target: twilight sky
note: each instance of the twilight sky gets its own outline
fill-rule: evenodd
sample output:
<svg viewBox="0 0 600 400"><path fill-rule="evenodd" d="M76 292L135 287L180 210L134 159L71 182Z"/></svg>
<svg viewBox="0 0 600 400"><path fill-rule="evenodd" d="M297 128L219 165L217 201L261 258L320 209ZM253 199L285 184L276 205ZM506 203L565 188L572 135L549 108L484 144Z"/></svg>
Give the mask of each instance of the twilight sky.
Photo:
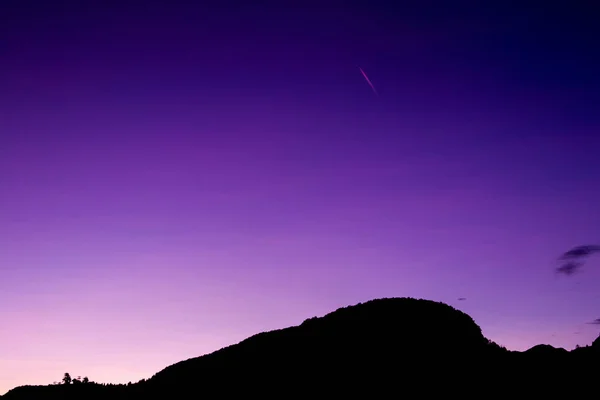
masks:
<svg viewBox="0 0 600 400"><path fill-rule="evenodd" d="M390 2L337 0L244 2L134 1L107 2L3 0L0 6L0 394L19 384L49 384L68 372L102 382L138 381L177 361L210 352L262 331L286 327L344 306L378 297L407 296L443 301L472 315L487 337L511 349L523 350L541 342L568 348L592 343L600 327L586 323L600 317L600 257L591 259L579 275L556 275L556 257L573 246L600 241L600 63L598 10L578 1L551 2L535 9L523 0L516 9L501 1L406 2L394 9ZM359 68L369 76L379 95L372 91Z"/></svg>

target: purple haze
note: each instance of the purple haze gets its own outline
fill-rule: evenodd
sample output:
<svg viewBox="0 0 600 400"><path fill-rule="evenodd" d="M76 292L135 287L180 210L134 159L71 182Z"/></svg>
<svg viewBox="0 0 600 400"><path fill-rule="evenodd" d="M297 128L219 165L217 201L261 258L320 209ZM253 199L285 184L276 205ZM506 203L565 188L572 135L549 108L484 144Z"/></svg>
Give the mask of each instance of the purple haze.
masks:
<svg viewBox="0 0 600 400"><path fill-rule="evenodd" d="M49 384L68 372L102 382L126 382L148 377L171 363L210 352L261 331L285 327L344 306L378 297L407 296L443 301L470 314L491 340L520 351L540 342L568 348L592 342L599 330L588 323L600 316L600 262L592 258L582 273L569 277L555 274L556 257L573 246L600 240L600 153L597 45L567 29L596 29L583 12L546 9L544 21L525 10L449 10L428 15L426 5L405 8L341 6L341 2L310 2L290 8L194 7L181 2L146 2L144 6L84 7L71 3L7 1L0 20L0 281L0 394L19 384ZM374 97L357 66L367 70L380 95Z"/></svg>

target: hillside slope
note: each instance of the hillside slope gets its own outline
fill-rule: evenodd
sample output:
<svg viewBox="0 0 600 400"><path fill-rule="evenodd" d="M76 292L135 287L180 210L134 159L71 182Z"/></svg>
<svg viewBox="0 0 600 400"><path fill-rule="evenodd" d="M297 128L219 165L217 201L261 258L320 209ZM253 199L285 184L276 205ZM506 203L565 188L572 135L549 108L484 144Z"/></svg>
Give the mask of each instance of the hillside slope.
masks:
<svg viewBox="0 0 600 400"><path fill-rule="evenodd" d="M390 298L375 300L339 309L320 318L311 318L296 326L255 335L241 342L204 356L189 359L167 367L146 381L129 386L105 386L92 384L28 387L16 388L5 395L1 400L47 399L59 398L116 399L158 398L173 399L193 397L218 398L254 395L271 398L302 395L320 398L363 395L372 398L418 391L420 396L457 394L472 396L486 396L491 389L495 394L530 395L569 393L593 383L598 367L600 341L591 346L571 352L542 344L522 353L507 351L484 337L478 325L466 314L442 303L408 298ZM572 385L570 379L576 379L578 384Z"/></svg>
<svg viewBox="0 0 600 400"><path fill-rule="evenodd" d="M170 366L153 376L148 384L157 387L188 387L193 382L203 381L206 386L215 387L224 379L246 380L248 385L258 386L256 374L266 376L289 385L298 385L302 382L317 382L339 377L361 377L357 382L399 374L406 376L414 375L416 371L448 374L458 368L476 370L486 358L501 350L482 335L481 330L469 316L442 303L408 298L375 299L365 303L339 309L323 317L308 319L298 326L262 333L208 355L187 360Z"/></svg>

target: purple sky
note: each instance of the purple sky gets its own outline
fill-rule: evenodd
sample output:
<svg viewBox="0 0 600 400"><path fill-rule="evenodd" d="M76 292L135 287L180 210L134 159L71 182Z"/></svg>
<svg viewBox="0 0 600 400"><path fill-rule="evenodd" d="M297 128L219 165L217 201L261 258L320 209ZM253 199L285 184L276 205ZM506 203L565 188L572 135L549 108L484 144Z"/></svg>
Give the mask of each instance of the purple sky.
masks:
<svg viewBox="0 0 600 400"><path fill-rule="evenodd" d="M259 332L301 323L304 319L372 298L408 296L443 301L470 314L489 338L518 351L542 342L569 348L591 343L600 329L585 323L600 317L600 258L592 258L581 274L569 277L555 274L556 257L573 246L600 241L600 90L598 46L592 40L597 19L592 9L510 9L501 2L484 2L491 8L421 4L395 9L372 2L289 2L289 8L237 6L196 7L180 2L119 2L119 7L93 6L95 2L3 1L0 24L0 394L19 384L49 384L68 372L102 382L138 381L177 361L210 352ZM380 96L375 95L358 69L366 71Z"/></svg>

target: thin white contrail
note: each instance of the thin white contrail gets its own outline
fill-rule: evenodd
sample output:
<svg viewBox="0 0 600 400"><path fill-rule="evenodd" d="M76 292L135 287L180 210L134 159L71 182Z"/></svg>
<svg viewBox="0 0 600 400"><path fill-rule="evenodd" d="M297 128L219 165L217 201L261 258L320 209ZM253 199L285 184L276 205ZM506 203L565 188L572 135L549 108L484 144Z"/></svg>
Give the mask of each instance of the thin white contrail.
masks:
<svg viewBox="0 0 600 400"><path fill-rule="evenodd" d="M359 69L365 79L372 89L377 96L378 94L374 86L364 71L359 66Z"/></svg>

